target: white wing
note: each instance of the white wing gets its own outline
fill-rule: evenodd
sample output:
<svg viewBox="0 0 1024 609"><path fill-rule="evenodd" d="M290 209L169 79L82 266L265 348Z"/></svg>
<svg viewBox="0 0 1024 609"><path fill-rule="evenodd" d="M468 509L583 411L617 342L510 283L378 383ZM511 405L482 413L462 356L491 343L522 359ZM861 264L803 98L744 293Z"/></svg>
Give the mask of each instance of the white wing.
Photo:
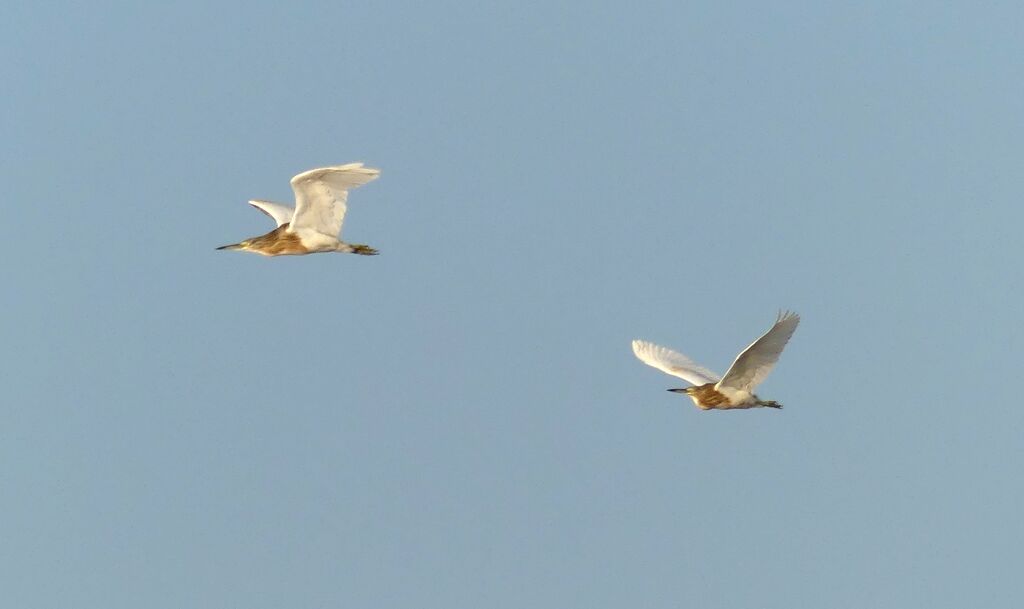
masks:
<svg viewBox="0 0 1024 609"><path fill-rule="evenodd" d="M312 230L331 237L339 236L346 210L347 191L373 180L379 176L379 170L363 167L362 163L353 163L345 165L315 169L299 174L292 178L291 185L296 197L296 205L289 231Z"/></svg>
<svg viewBox="0 0 1024 609"><path fill-rule="evenodd" d="M738 355L716 388L722 388L750 392L768 376L795 330L800 319L796 313L780 313L774 326Z"/></svg>
<svg viewBox="0 0 1024 609"><path fill-rule="evenodd" d="M719 378L717 374L695 363L685 356L672 350L646 341L634 340L632 345L635 356L646 364L669 374L683 379L696 386L717 382Z"/></svg>
<svg viewBox="0 0 1024 609"><path fill-rule="evenodd" d="M256 208L272 218L278 227L282 225L290 222L294 213L294 209L285 205L275 203L267 201L257 200L250 200L249 203Z"/></svg>

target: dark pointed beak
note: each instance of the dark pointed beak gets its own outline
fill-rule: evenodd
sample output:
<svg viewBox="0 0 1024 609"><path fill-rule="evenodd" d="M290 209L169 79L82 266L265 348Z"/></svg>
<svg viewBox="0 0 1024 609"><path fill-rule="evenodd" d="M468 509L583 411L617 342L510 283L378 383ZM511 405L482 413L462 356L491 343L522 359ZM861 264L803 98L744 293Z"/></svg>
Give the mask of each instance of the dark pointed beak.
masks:
<svg viewBox="0 0 1024 609"><path fill-rule="evenodd" d="M674 388L666 390L670 392L681 393L686 393L686 389L684 388Z"/></svg>

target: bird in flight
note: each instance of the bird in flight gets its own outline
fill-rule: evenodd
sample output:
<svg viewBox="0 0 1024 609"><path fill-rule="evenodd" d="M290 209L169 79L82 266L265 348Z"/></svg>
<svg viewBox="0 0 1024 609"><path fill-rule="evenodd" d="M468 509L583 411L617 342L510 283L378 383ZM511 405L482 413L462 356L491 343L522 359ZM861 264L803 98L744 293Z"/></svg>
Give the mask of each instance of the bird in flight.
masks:
<svg viewBox="0 0 1024 609"><path fill-rule="evenodd" d="M278 227L269 233L234 244L222 246L216 249L252 251L266 256L297 255L326 252L353 253L363 255L376 255L378 251L364 244L349 244L340 240L340 233L347 208L347 191L376 179L380 173L378 169L366 168L361 162L314 169L295 175L290 182L295 195L295 207L262 200L252 200L248 202L273 219Z"/></svg>
<svg viewBox="0 0 1024 609"><path fill-rule="evenodd" d="M691 387L668 389L668 391L687 394L700 409L745 409L757 407L768 407L781 409L782 405L774 401L762 400L752 392L769 374L798 325L800 318L796 313L781 312L772 328L741 352L723 377L697 364L685 356L672 350L646 341L634 340L631 344L636 357L646 364L691 383Z"/></svg>

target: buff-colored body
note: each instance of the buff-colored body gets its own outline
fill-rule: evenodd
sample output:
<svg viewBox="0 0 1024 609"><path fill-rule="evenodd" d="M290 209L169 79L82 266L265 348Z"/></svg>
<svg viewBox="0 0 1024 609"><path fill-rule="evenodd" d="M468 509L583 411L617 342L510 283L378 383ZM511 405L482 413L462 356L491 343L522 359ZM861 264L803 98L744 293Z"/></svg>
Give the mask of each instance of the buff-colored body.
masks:
<svg viewBox="0 0 1024 609"><path fill-rule="evenodd" d="M691 398L697 407L703 410L716 409L745 409L757 407L768 407L781 409L782 405L774 401L762 401L754 394L734 395L732 399L724 393L718 390L715 383L708 383L703 385L678 389L670 389L669 391L686 394Z"/></svg>
<svg viewBox="0 0 1024 609"><path fill-rule="evenodd" d="M724 376L720 377L712 371L697 364L684 355L667 348L641 340L634 340L632 345L635 356L646 364L691 383L690 387L669 389L668 391L688 395L701 410L722 409L746 409L760 407L781 409L782 405L774 401L761 400L753 391L769 374L795 330L799 322L799 316L793 313L780 313L774 326L738 355Z"/></svg>
<svg viewBox="0 0 1024 609"><path fill-rule="evenodd" d="M300 234L288 231L290 225L286 223L268 233L242 242L238 244L223 247L217 249L239 249L256 253L266 256L299 255L327 252L354 253L364 255L376 255L378 251L364 244L349 244L337 240L319 239L317 234L309 235L304 239Z"/></svg>
<svg viewBox="0 0 1024 609"><path fill-rule="evenodd" d="M347 208L348 191L373 180L379 176L379 170L365 167L360 163L315 169L304 172L292 178L291 183L296 199L295 209L282 204L253 199L249 203L273 219L278 226L268 233L216 249L248 251L266 256L297 255L328 252L349 253L364 255L376 255L378 250L363 244L350 244L340 240L341 229Z"/></svg>

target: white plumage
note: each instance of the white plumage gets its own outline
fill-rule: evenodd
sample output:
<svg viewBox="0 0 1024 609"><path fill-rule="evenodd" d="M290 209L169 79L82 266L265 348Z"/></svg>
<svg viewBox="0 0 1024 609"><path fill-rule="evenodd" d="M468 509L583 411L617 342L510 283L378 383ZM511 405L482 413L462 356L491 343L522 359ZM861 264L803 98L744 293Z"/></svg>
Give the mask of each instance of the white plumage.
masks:
<svg viewBox="0 0 1024 609"><path fill-rule="evenodd" d="M782 407L774 402L760 400L753 392L757 385L763 382L777 362L785 346L795 331L800 319L796 313L780 313L773 327L752 343L738 355L724 376L720 377L713 372L697 364L687 357L670 349L646 341L634 340L632 344L636 357L646 364L691 383L694 387L669 390L688 394L700 408L749 408L759 406Z"/></svg>
<svg viewBox="0 0 1024 609"><path fill-rule="evenodd" d="M720 378L717 374L697 364L687 357L673 350L646 341L634 340L632 344L635 355L643 362L668 374L679 377L694 385L701 385L718 382Z"/></svg>
<svg viewBox="0 0 1024 609"><path fill-rule="evenodd" d="M380 174L379 170L365 167L359 162L344 165L320 168L307 171L294 176L290 182L296 198L295 207L263 200L250 200L249 203L272 218L278 227L269 234L217 249L236 249L257 252L267 256L286 255L296 255L320 252L350 252L366 255L377 254L376 250L365 245L346 243L340 240L341 231L347 208L348 191L376 179Z"/></svg>
<svg viewBox="0 0 1024 609"><path fill-rule="evenodd" d="M295 211L290 223L290 230L299 234L310 231L331 237L339 237L347 207L348 190L370 182L379 176L379 170L364 167L362 163L352 163L346 165L309 170L293 177L290 182L296 198Z"/></svg>
<svg viewBox="0 0 1024 609"><path fill-rule="evenodd" d="M278 227L284 224L290 223L294 212L294 208L281 204L260 200L250 200L249 203L272 218Z"/></svg>
<svg viewBox="0 0 1024 609"><path fill-rule="evenodd" d="M788 312L780 314L772 328L752 343L738 355L717 386L720 391L725 388L737 391L752 392L754 388L765 380L777 362L783 350L795 331L800 319L798 314Z"/></svg>

